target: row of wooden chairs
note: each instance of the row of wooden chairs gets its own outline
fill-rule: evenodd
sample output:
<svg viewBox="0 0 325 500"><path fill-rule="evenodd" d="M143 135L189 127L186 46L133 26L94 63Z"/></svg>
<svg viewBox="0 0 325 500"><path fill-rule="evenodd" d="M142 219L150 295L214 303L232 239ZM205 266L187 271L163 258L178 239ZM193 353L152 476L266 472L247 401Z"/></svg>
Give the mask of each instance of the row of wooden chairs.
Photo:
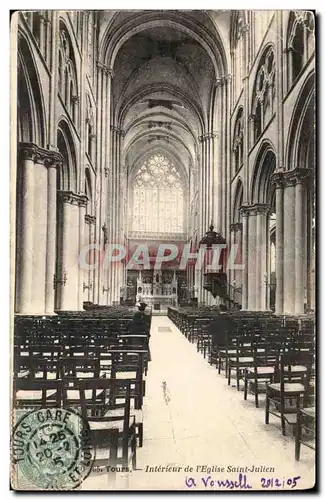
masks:
<svg viewBox="0 0 325 500"><path fill-rule="evenodd" d="M17 320L14 339L14 365L13 408L19 412L37 408L69 408L78 410L87 420L96 444L96 465L103 466L119 464L136 467L136 448L143 445L143 428L142 409L145 392L145 377L148 367L149 331L145 332L141 335L132 335L125 325L130 325L129 318L116 319L96 318L83 318L68 316L50 321L45 318L21 318Z"/></svg>
<svg viewBox="0 0 325 500"><path fill-rule="evenodd" d="M169 316L188 339L197 343L197 351L202 352L204 357L208 355L210 364L215 364L220 374L223 369L229 385L234 372L238 391L242 381L244 386L244 397L246 401L249 393L254 394L255 406L259 407L259 394L266 393L265 414L265 424L269 423L270 414L281 419L282 434L286 434L286 424L292 425L296 434L296 459L299 460L301 443L314 446L305 442L302 430L304 425L312 435L313 429L305 424L314 421L315 363L315 349L314 326L312 319L285 317L279 318L275 316L252 313L229 315L235 327L225 332L222 338L226 338L223 344L215 343L210 328L211 320L217 325L217 313L211 319L209 310L200 315L198 310L177 311L175 309L169 312Z"/></svg>

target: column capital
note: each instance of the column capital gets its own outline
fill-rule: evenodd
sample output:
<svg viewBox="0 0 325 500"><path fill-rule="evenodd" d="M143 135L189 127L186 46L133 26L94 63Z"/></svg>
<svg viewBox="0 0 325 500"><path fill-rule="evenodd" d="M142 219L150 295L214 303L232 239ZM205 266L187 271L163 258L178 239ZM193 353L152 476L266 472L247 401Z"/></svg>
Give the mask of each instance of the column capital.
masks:
<svg viewBox="0 0 325 500"><path fill-rule="evenodd" d="M113 78L114 76L114 72L113 68L108 68L105 64L100 61L97 61L96 66L97 64L97 68L105 73L109 78Z"/></svg>
<svg viewBox="0 0 325 500"><path fill-rule="evenodd" d="M61 199L64 203L68 203L72 205L84 207L86 207L86 206L88 202L88 198L86 195L74 193L71 191L59 191L59 195Z"/></svg>
<svg viewBox="0 0 325 500"><path fill-rule="evenodd" d="M297 167L295 169L286 171L278 171L274 173L271 177L271 182L278 187L285 187L294 186L297 184L306 183L311 176L312 170L307 168Z"/></svg>
<svg viewBox="0 0 325 500"><path fill-rule="evenodd" d="M229 74L217 77L215 80L215 87L217 87L217 88L226 84L232 80L232 76L229 72Z"/></svg>
<svg viewBox="0 0 325 500"><path fill-rule="evenodd" d="M249 213L250 215L251 206L247 205L244 205L240 207L240 214L244 217L248 217Z"/></svg>
<svg viewBox="0 0 325 500"><path fill-rule="evenodd" d="M263 214L267 215L269 212L271 208L269 205L260 203L256 203L252 205L248 205L240 207L240 213L244 216L255 216L259 214Z"/></svg>
<svg viewBox="0 0 325 500"><path fill-rule="evenodd" d="M218 131L212 131L207 133L206 133L199 136L198 137L199 142L202 143L210 140L214 138L219 138L220 135Z"/></svg>
<svg viewBox="0 0 325 500"><path fill-rule="evenodd" d="M85 223L89 224L90 225L95 224L96 220L96 216L87 214L85 214Z"/></svg>
<svg viewBox="0 0 325 500"><path fill-rule="evenodd" d="M240 222L236 222L238 223L234 223L230 224L230 231L235 233L238 232L242 231L242 223Z"/></svg>
<svg viewBox="0 0 325 500"><path fill-rule="evenodd" d="M27 160L31 160L35 163L44 165L47 167L55 167L60 166L63 162L63 157L60 152L54 150L50 150L38 147L36 144L30 143L19 143L18 148L18 152L21 159Z"/></svg>
<svg viewBox="0 0 325 500"><path fill-rule="evenodd" d="M255 208L256 214L257 215L268 215L271 210L271 207L267 204L258 203L253 206L254 210Z"/></svg>

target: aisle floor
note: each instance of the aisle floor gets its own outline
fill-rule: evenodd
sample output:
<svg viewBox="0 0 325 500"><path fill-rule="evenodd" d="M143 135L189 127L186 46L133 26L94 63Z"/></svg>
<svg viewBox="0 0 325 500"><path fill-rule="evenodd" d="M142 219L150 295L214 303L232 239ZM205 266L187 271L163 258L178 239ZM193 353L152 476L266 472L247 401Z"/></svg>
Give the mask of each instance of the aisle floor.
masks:
<svg viewBox="0 0 325 500"><path fill-rule="evenodd" d="M295 489L308 488L314 486L314 452L305 446L301 447L301 459L297 463L294 458L294 439L289 429L288 436L281 436L280 419L270 416L270 425L264 425L264 398L261 397L261 408L255 409L252 395L244 402L242 391L238 392L234 386L229 387L223 375L218 375L216 368L211 366L196 349L196 345L190 343L167 317L157 316L152 318L150 347L152 359L149 365L143 411L144 431L144 445L137 452L137 470L129 474L122 474L115 477L114 488L138 490L153 490L220 489L218 480L238 480L240 471L246 478L246 483L258 490L268 482L261 479L273 479L274 489L290 489L290 479L299 476ZM86 488L96 484L96 489L111 488L109 477L90 478ZM148 472L157 466L170 467L172 471ZM209 472L208 468L198 470L197 466L216 467ZM246 466L252 470L244 472L237 468ZM179 467L179 472L173 472L172 467ZM224 471L218 471L217 467L225 467ZM261 470L253 472L252 466ZM208 475L215 483L207 481ZM189 478L194 478L195 485Z"/></svg>

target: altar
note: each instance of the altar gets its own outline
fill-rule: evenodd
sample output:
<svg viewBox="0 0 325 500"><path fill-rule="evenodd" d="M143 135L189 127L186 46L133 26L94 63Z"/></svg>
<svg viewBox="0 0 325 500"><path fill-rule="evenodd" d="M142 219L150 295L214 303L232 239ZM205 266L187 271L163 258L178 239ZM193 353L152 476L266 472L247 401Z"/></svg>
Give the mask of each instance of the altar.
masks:
<svg viewBox="0 0 325 500"><path fill-rule="evenodd" d="M177 291L177 279L175 271L173 273L159 270L161 271L154 272L150 278L142 276L142 272L140 270L137 280L137 293L136 298L137 302L144 302L153 309L151 311L167 311L168 307L172 306L176 307L178 294Z"/></svg>

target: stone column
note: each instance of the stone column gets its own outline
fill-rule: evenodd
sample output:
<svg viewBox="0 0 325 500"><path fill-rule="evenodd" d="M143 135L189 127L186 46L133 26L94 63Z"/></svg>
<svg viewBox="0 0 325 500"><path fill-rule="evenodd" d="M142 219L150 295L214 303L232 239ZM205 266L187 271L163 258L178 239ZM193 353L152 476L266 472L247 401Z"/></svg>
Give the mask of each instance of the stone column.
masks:
<svg viewBox="0 0 325 500"><path fill-rule="evenodd" d="M305 279L305 240L307 236L307 229L305 226L305 218L304 216L306 211L305 198L306 200L305 191L305 181L310 172L308 169L297 169L296 172L295 199L295 314L304 314Z"/></svg>
<svg viewBox="0 0 325 500"><path fill-rule="evenodd" d="M235 264L239 265L243 263L243 259L242 236L242 231L243 225L241 222L237 222L230 225L231 237L231 245L230 252L233 247L236 244ZM229 269L229 283L237 289L242 285L243 279L242 274L245 270L243 271L239 269ZM234 293L237 292L233 289ZM229 257L229 252L228 253L228 259Z"/></svg>
<svg viewBox="0 0 325 500"><path fill-rule="evenodd" d="M34 187L34 158L38 148L34 145L25 143L19 145L18 174L20 169L21 183L21 189L20 212L18 215L20 239L19 243L20 257L17 263L17 285L17 299L16 312L24 314L32 313L32 307L33 251L33 225L34 203L33 189Z"/></svg>
<svg viewBox="0 0 325 500"><path fill-rule="evenodd" d="M85 270L84 274L84 281L87 288L83 288L83 293L84 301L94 302L94 270ZM92 215L86 214L84 217L84 221L86 225L86 229L84 237L84 244L87 245L93 244L95 241L94 233L94 229L96 221L96 217ZM88 263L93 265L93 259Z"/></svg>
<svg viewBox="0 0 325 500"><path fill-rule="evenodd" d="M80 196L79 205L79 254L83 250L84 246L85 234L85 223L86 207L89 199L85 196ZM79 310L83 310L84 294L84 290L83 286L85 273L83 268L81 266L78 262L79 288L79 295L78 293L79 301Z"/></svg>
<svg viewBox="0 0 325 500"><path fill-rule="evenodd" d="M112 79L114 75L113 69L105 67L106 81L106 86L105 107L104 113L106 125L105 132L103 150L102 165L103 187L104 192L103 207L103 219L106 223L108 230L108 242L111 242L112 237L110 225L111 217L111 210L110 201L111 193L110 189L111 169L111 158L110 154L111 138L110 125L111 111L111 91ZM111 273L110 269L102 269L102 280L104 292L104 304L110 304L110 292L109 287L110 273Z"/></svg>
<svg viewBox="0 0 325 500"><path fill-rule="evenodd" d="M242 277L242 309L247 311L248 307L248 234L249 236L248 229L248 215L249 211L247 206L241 207L242 223L242 262L244 267Z"/></svg>
<svg viewBox="0 0 325 500"><path fill-rule="evenodd" d="M265 310L267 305L266 302L266 284L264 279L267 269L267 220L269 208L267 205L259 204L255 206L257 210L256 221L256 310Z"/></svg>
<svg viewBox="0 0 325 500"><path fill-rule="evenodd" d="M69 255L70 247L69 249L70 229L70 207L71 197L72 193L68 192L60 192L61 199L62 205L62 225L61 254L59 270L55 280L55 286L60 289L60 304L59 306L60 310L64 310L69 309L69 291L67 287L68 272L69 262Z"/></svg>
<svg viewBox="0 0 325 500"><path fill-rule="evenodd" d="M235 224L231 224L230 227L230 251L234 251L231 249L233 249L236 241L235 239L236 237L235 228ZM235 279L236 273L235 271L232 267L230 270L229 268L229 273L228 277L229 283L232 287L234 282L236 278ZM229 250L228 252L228 257L229 255Z"/></svg>
<svg viewBox="0 0 325 500"><path fill-rule="evenodd" d="M46 163L48 168L47 175L47 229L46 252L46 265L45 288L45 314L53 314L55 306L55 291L53 285L53 278L55 274L56 256L56 234L57 230L56 226L57 222L57 167L62 163L62 157L60 153L51 150L46 157Z"/></svg>
<svg viewBox="0 0 325 500"><path fill-rule="evenodd" d="M61 251L60 274L57 276L56 285L61 287L61 299L60 310L79 310L80 304L80 294L79 285L80 281L79 274L79 251L80 235L78 230L79 220L79 203L84 204L88 201L86 196L74 193L70 191L61 191L60 194L62 202L62 238L61 242L62 246Z"/></svg>
<svg viewBox="0 0 325 500"><path fill-rule="evenodd" d="M252 206L249 211L249 217L248 226L249 230L248 239L248 301L247 310L256 310L256 298L257 293L256 286L256 275L257 271L256 266L256 244L257 222L257 212L256 207Z"/></svg>
<svg viewBox="0 0 325 500"><path fill-rule="evenodd" d="M294 180L286 175L285 176L285 184L283 200L284 202L283 230L284 237L283 241L284 245L284 249L283 253L284 257L283 263L284 289L283 312L286 314L295 314L295 288L296 284L295 279L295 247L296 243L295 238L295 191Z"/></svg>
<svg viewBox="0 0 325 500"><path fill-rule="evenodd" d="M199 174L199 207L198 242L201 239L205 231L205 201L204 197L205 189L205 180L204 176L205 166L205 150L204 146L205 140L205 133L197 138L201 144L201 153L200 158L201 158ZM198 290L198 303L202 304L204 300L203 277L202 269L195 271L196 278L196 282Z"/></svg>
<svg viewBox="0 0 325 500"><path fill-rule="evenodd" d="M283 193L283 172L280 171L273 174L272 178L272 182L276 184L276 300L275 311L278 315L283 313L283 302L284 280L284 271L283 267L284 263L284 232L283 228L284 216Z"/></svg>

